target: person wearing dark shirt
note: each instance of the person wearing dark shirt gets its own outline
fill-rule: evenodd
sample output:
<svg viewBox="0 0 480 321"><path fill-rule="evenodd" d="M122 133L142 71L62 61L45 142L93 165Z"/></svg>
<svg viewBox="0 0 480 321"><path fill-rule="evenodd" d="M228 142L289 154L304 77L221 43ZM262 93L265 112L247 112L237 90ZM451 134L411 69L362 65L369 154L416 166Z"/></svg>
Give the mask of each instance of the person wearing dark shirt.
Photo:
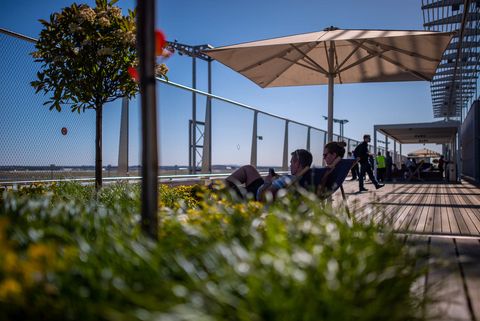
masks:
<svg viewBox="0 0 480 321"><path fill-rule="evenodd" d="M363 142L356 147L354 151L354 156L360 158L359 163L360 163L359 182L359 192L368 191L364 186L364 182L365 174L367 173L371 181L374 185L377 190L385 185L383 184L379 184L376 179L373 173L372 168L369 161L370 155L368 148L368 144L371 140L370 135L363 135Z"/></svg>
<svg viewBox="0 0 480 321"><path fill-rule="evenodd" d="M438 169L440 172L440 174L443 180L444 174L443 176L444 171L444 167L446 162L445 163L444 157L445 156L441 155L439 160L438 161Z"/></svg>
<svg viewBox="0 0 480 321"><path fill-rule="evenodd" d="M385 159L386 167L386 180L389 181L392 179L392 160L393 162L390 152L389 153L387 150Z"/></svg>

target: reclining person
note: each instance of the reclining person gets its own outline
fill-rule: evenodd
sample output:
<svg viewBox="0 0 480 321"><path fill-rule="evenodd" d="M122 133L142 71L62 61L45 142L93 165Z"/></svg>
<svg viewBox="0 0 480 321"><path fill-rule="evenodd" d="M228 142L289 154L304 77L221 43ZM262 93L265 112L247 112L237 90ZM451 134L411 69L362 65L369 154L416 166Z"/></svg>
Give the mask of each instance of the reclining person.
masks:
<svg viewBox="0 0 480 321"><path fill-rule="evenodd" d="M301 186L306 187L309 183L308 175L312 160L312 156L310 152L304 149L298 149L291 153L290 167L291 175L287 175L274 177L270 174L264 178L262 178L256 168L250 165L243 166L226 178L226 183L241 195L239 187L242 183L245 185L247 192L252 194L256 200L263 201L267 198L265 196L269 194L274 198L279 190L286 187L292 182L298 180ZM323 156L328 167L332 166L345 155L345 143L331 142L325 146Z"/></svg>

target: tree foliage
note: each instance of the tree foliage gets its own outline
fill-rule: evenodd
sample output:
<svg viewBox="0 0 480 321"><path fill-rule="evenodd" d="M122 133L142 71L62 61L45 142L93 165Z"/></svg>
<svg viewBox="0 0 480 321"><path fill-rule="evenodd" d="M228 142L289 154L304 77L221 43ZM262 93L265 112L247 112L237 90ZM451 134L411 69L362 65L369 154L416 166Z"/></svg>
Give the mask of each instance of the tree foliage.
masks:
<svg viewBox="0 0 480 321"><path fill-rule="evenodd" d="M88 109L95 109L106 103L125 96L129 98L136 94L138 90L138 86L128 73L128 68L136 65L136 35L135 12L130 10L124 17L120 8L114 5L118 0L96 0L96 7L92 8L84 4L79 5L75 3L59 12L51 15L49 21L39 20L44 25L36 45L37 52L32 53L36 62L42 63L42 68L37 74L38 80L31 82L37 93L41 91L53 93L51 97L45 103L51 110L55 109L61 111L63 104L69 104L73 112ZM165 76L167 70L166 66L160 76Z"/></svg>

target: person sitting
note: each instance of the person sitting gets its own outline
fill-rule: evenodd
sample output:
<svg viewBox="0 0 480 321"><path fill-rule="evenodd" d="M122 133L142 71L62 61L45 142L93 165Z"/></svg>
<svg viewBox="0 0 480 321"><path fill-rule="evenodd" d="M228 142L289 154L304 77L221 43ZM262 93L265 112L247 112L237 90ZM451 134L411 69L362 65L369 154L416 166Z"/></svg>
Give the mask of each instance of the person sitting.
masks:
<svg viewBox="0 0 480 321"><path fill-rule="evenodd" d="M271 197L274 199L278 191L288 186L293 182L298 181L299 185L306 188L309 184L310 180L308 179L313 158L311 153L304 149L298 149L291 153L290 168L291 175L275 176L270 172L267 176L263 178L255 167L251 165L244 165L231 174L226 180L226 184L234 190L241 196L245 196L241 191L241 186L244 185L247 193L253 196L255 200L264 201ZM335 163L345 155L344 142L332 142L325 145L323 156L327 166L334 166Z"/></svg>

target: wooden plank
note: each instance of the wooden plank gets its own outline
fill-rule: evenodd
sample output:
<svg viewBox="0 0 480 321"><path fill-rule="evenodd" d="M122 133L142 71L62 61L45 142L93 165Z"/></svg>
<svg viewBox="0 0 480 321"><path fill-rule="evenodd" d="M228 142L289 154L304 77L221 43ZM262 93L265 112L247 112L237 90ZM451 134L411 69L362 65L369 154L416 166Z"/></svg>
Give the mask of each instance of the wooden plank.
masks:
<svg viewBox="0 0 480 321"><path fill-rule="evenodd" d="M440 231L436 231L434 232L440 233L444 233L451 234L452 230L450 224L449 215L446 206L447 203L446 198L447 198L446 193L446 185L442 185L440 188L440 192L441 196L438 200L439 207L441 220L441 229Z"/></svg>
<svg viewBox="0 0 480 321"><path fill-rule="evenodd" d="M426 307L426 312L427 318L447 320L472 320L468 304L468 300L464 289L462 277L457 260L455 245L453 239L447 238L432 237L430 245L429 272L427 278L427 297L435 299Z"/></svg>
<svg viewBox="0 0 480 321"><path fill-rule="evenodd" d="M480 320L480 241L471 239L455 239L459 257L459 261L464 279L464 286L466 289L467 296L469 303L471 312L474 316L473 320Z"/></svg>
<svg viewBox="0 0 480 321"><path fill-rule="evenodd" d="M447 199L450 206L449 207L453 215L453 219L455 220L455 224L458 228L459 234L462 235L470 235L470 231L468 226L465 221L464 216L466 213L462 207L465 204L460 203L456 194L460 191L460 188L456 188L461 185L452 185L447 185L447 191L448 195Z"/></svg>
<svg viewBox="0 0 480 321"><path fill-rule="evenodd" d="M418 271L427 269L429 260L428 254L429 244L430 238L426 236L422 235L409 235L406 240L406 244L410 247L414 247L417 257L415 269ZM414 296L416 296L420 298L424 297L427 289L426 287L428 279L426 274L417 279L412 285L411 290ZM419 315L423 315L426 313L422 308L422 311L419 311Z"/></svg>
<svg viewBox="0 0 480 321"><path fill-rule="evenodd" d="M401 184L403 185L395 184L388 184L380 190L373 192L357 194L356 196L360 199L361 206L357 208L357 212L360 218L368 218L374 214L377 216L373 218L378 222L380 220L384 217L390 215L390 211L391 205L387 203L398 201L398 195L396 195L396 192L404 192L411 188L411 185ZM372 207L376 207L375 213L371 213Z"/></svg>
<svg viewBox="0 0 480 321"><path fill-rule="evenodd" d="M468 206L465 210L465 216L469 223L467 223L470 228L470 233L473 235L480 235L480 189L474 188L476 187L470 188L466 188L463 185L459 193L458 197L460 198L459 202Z"/></svg>
<svg viewBox="0 0 480 321"><path fill-rule="evenodd" d="M438 189L438 184L436 184L430 189L433 192L430 196L430 206L428 210L428 214L426 219L425 220L425 226L423 230L423 232L428 233L433 233L434 228L435 212L435 205L436 197Z"/></svg>
<svg viewBox="0 0 480 321"><path fill-rule="evenodd" d="M425 205L423 208L418 220L417 226L415 227L415 231L421 233L432 233L433 225L433 210L434 212L433 204L435 197L435 193L436 185L429 185L427 191L427 195L425 199Z"/></svg>
<svg viewBox="0 0 480 321"><path fill-rule="evenodd" d="M428 204L427 200L429 196L429 184L423 184L418 192L419 198L416 202L415 207L411 210L411 214L410 219L408 223L405 227L405 231L406 230L410 232L415 232L420 224L423 231L423 223L427 214L428 210ZM422 223L419 222L422 221Z"/></svg>
<svg viewBox="0 0 480 321"><path fill-rule="evenodd" d="M395 225L395 229L401 231L408 231L411 220L414 218L419 208L417 204L421 204L423 198L422 191L425 189L420 185L416 185L417 189L409 200L400 206L406 210L402 214L398 219Z"/></svg>
<svg viewBox="0 0 480 321"><path fill-rule="evenodd" d="M412 189L408 191L408 193L401 199L397 202L395 208L392 207L391 211L394 211L393 224L394 229L398 231L404 231L405 227L405 222L409 222L410 213L415 212L416 207L415 205L418 199L418 192L421 187L416 184L412 184Z"/></svg>
<svg viewBox="0 0 480 321"><path fill-rule="evenodd" d="M471 204L468 197L464 198L465 194L469 191L457 186L454 191L450 190L451 197L455 200L455 204L458 208L455 214L458 219L459 224L462 234L469 235L480 235L480 220L478 220L473 212L474 209L472 208L473 204ZM480 213L480 204L477 209ZM458 214L461 217L457 217L457 212Z"/></svg>
<svg viewBox="0 0 480 321"><path fill-rule="evenodd" d="M432 233L441 233L442 231L442 220L441 201L442 185L438 184L436 189L436 193L434 201L434 217Z"/></svg>

